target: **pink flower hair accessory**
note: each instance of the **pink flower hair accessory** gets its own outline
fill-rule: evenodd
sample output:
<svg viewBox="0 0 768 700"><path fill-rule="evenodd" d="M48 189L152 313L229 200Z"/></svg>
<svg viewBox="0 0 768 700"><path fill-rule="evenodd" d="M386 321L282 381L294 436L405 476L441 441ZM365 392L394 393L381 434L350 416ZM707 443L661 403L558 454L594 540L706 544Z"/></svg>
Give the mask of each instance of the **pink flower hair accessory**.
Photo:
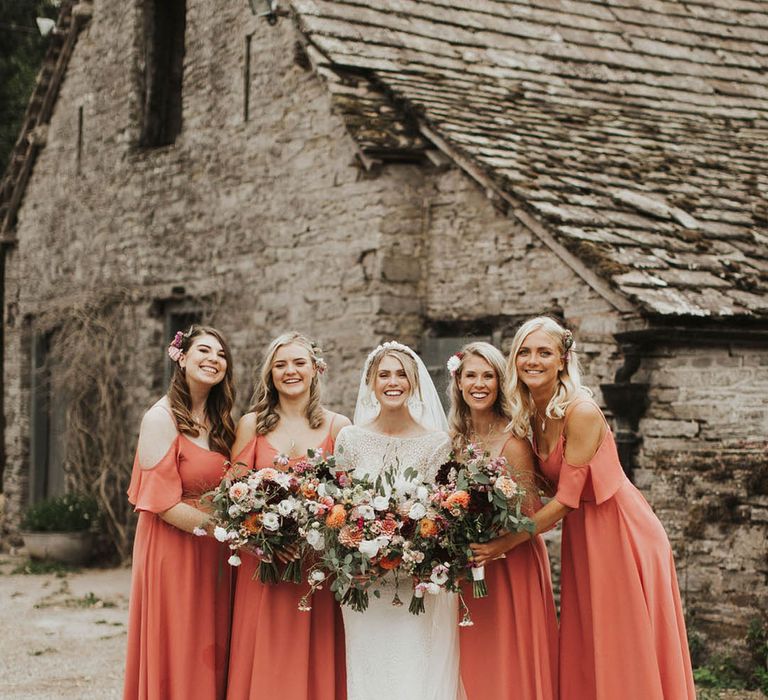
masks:
<svg viewBox="0 0 768 700"><path fill-rule="evenodd" d="M315 357L315 366L317 371L320 375L324 374L328 366L324 358L320 357Z"/></svg>
<svg viewBox="0 0 768 700"><path fill-rule="evenodd" d="M182 346L184 337L184 333L181 331L177 331L167 350L168 355L173 362L177 363L182 355Z"/></svg>
<svg viewBox="0 0 768 700"><path fill-rule="evenodd" d="M459 368L464 357L464 353L460 351L453 354L448 360L446 366L452 377L454 377L456 373Z"/></svg>

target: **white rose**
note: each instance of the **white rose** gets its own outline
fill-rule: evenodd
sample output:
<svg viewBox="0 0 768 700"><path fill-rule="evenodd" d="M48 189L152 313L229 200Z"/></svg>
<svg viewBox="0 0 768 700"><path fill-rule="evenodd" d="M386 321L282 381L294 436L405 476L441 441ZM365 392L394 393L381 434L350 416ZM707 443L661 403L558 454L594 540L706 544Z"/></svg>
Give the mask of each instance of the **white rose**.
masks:
<svg viewBox="0 0 768 700"><path fill-rule="evenodd" d="M419 502L415 502L411 507L408 513L408 517L413 520L419 520L425 517L427 511L424 505Z"/></svg>
<svg viewBox="0 0 768 700"><path fill-rule="evenodd" d="M224 542L228 540L228 533L226 529L220 526L216 526L214 530L214 538L220 542Z"/></svg>
<svg viewBox="0 0 768 700"><path fill-rule="evenodd" d="M372 558L376 556L384 543L383 543L379 537L372 540L362 540L358 546L358 550L367 557Z"/></svg>
<svg viewBox="0 0 768 700"><path fill-rule="evenodd" d="M322 534L319 530L315 529L310 529L307 533L305 538L308 544L316 550L321 550L324 546L324 538Z"/></svg>
<svg viewBox="0 0 768 700"><path fill-rule="evenodd" d="M365 520L374 520L375 516L374 508L369 505L364 504L357 506L356 510L359 517L361 517Z"/></svg>
<svg viewBox="0 0 768 700"><path fill-rule="evenodd" d="M277 507L279 513L283 516L287 516L291 514L294 510L296 505L294 499L285 499L280 502Z"/></svg>
<svg viewBox="0 0 768 700"><path fill-rule="evenodd" d="M268 530L272 531L276 531L280 525L280 521L279 517L276 513L268 512L263 515L262 522L263 527Z"/></svg>
<svg viewBox="0 0 768 700"><path fill-rule="evenodd" d="M310 575L310 580L316 583L319 583L325 580L326 576L324 572L320 570L313 570Z"/></svg>
<svg viewBox="0 0 768 700"><path fill-rule="evenodd" d="M229 491L229 495L231 499L237 501L242 499L247 495L249 490L247 485L241 482L237 482L230 487Z"/></svg>
<svg viewBox="0 0 768 700"><path fill-rule="evenodd" d="M234 518L239 516L242 512L242 511L241 507L235 504L233 504L228 508L228 512L229 516Z"/></svg>
<svg viewBox="0 0 768 700"><path fill-rule="evenodd" d="M241 565L241 560L240 558L237 554L233 554L229 557L228 562L230 566L236 567Z"/></svg>
<svg viewBox="0 0 768 700"><path fill-rule="evenodd" d="M291 476L285 472L278 472L274 478L273 481L283 488L288 488L290 484Z"/></svg>
<svg viewBox="0 0 768 700"><path fill-rule="evenodd" d="M425 503L429 502L430 492L428 488L420 484L416 490L416 498L422 502Z"/></svg>
<svg viewBox="0 0 768 700"><path fill-rule="evenodd" d="M376 510L383 511L389 509L389 499L385 496L378 495L374 498L373 503L373 508Z"/></svg>

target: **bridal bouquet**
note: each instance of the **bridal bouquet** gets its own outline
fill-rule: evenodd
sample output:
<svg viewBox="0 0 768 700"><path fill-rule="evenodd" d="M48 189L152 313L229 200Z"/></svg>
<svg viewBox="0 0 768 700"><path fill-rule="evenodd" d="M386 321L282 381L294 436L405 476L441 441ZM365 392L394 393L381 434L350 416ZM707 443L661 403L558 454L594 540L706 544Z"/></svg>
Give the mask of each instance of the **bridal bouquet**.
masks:
<svg viewBox="0 0 768 700"><path fill-rule="evenodd" d="M315 577L322 581L327 575L333 578L331 589L339 601L360 612L367 609L369 601L369 589L374 582L391 572L398 576L398 570L408 552L406 533L408 527L425 516L430 494L429 489L418 481L415 470L407 470L403 476L396 476L397 469L386 469L375 482L351 477L341 471L334 479L321 483L317 490L318 500L306 504L307 511L312 514L302 528L306 542L317 551L319 561L310 573L310 585ZM401 604L396 590L393 605Z"/></svg>
<svg viewBox="0 0 768 700"><path fill-rule="evenodd" d="M521 512L526 492L514 478L506 459L502 458L491 459L474 445L469 445L466 450L465 462L450 461L440 467L436 480L436 491L434 499L439 513L447 523L444 544L449 554L451 563L447 585L452 590L460 591L461 578L471 570L474 598L484 597L488 594L484 566L474 567L472 563L472 551L468 544L486 542L505 532L534 530L534 523Z"/></svg>
<svg viewBox="0 0 768 700"><path fill-rule="evenodd" d="M214 535L220 542L227 542L234 553L229 559L230 565L237 566L241 563L238 550L246 547L260 558L258 574L263 583L276 583L280 580L298 583L302 582L302 562L306 549L303 538L299 534L300 523L306 520L304 489L312 493L311 485L327 475L323 471L327 465L321 454L310 451L308 457L286 469L289 460L283 456L275 457L275 467L249 471L240 463L231 468L211 497L216 525ZM299 546L299 556L287 565L281 577L274 559L277 551L292 546Z"/></svg>

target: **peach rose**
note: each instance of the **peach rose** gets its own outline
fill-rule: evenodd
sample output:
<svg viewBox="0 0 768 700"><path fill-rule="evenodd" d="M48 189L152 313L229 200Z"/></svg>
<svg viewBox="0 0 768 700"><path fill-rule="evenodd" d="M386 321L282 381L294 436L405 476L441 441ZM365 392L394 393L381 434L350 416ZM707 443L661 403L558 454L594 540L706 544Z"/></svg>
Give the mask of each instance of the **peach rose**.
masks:
<svg viewBox="0 0 768 700"><path fill-rule="evenodd" d="M449 508L458 507L466 509L469 505L470 497L467 491L459 490L448 496L444 505Z"/></svg>
<svg viewBox="0 0 768 700"><path fill-rule="evenodd" d="M346 521L346 512L343 505L337 504L332 507L326 518L325 523L330 529L338 529L342 527Z"/></svg>
<svg viewBox="0 0 768 700"><path fill-rule="evenodd" d="M308 499L313 499L317 496L317 492L314 483L306 482L301 485L301 492L304 497Z"/></svg>

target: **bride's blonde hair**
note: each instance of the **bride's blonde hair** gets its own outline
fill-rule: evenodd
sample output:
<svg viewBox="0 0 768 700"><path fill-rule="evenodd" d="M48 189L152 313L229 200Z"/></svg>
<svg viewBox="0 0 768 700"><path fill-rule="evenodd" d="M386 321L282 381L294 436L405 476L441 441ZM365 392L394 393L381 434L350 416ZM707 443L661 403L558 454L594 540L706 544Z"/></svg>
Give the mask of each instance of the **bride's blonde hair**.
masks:
<svg viewBox="0 0 768 700"><path fill-rule="evenodd" d="M525 339L533 332L539 330L545 332L554 343L564 364L558 375L556 389L545 410L546 417L552 419L563 418L568 405L580 395L591 396L591 391L582 385L580 368L572 333L551 317L542 316L530 319L524 323L515 334L507 361L505 393L508 401L510 420L507 429L517 437L526 438L530 433L531 419L535 412L535 407L528 388L519 378L516 366L516 358Z"/></svg>

